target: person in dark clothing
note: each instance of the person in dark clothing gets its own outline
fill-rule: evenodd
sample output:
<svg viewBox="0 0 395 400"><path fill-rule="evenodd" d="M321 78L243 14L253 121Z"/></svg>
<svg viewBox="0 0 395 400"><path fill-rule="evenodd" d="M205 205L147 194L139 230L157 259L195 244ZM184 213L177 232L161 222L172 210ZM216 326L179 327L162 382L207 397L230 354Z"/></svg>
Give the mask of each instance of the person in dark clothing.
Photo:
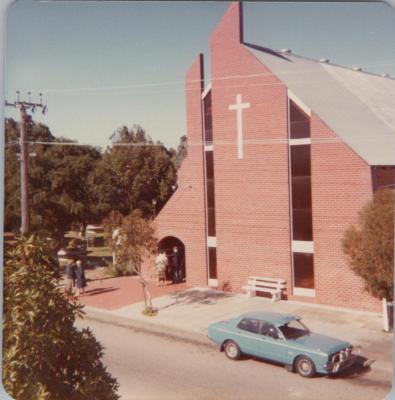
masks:
<svg viewBox="0 0 395 400"><path fill-rule="evenodd" d="M166 277L166 282L169 282L173 280L173 274L172 257L172 253L168 252L166 252L167 262L166 273L165 271Z"/></svg>
<svg viewBox="0 0 395 400"><path fill-rule="evenodd" d="M181 282L181 259L180 254L177 247L175 246L174 245L172 256L171 255L172 260L172 264L173 274L172 279L173 283L177 283Z"/></svg>
<svg viewBox="0 0 395 400"><path fill-rule="evenodd" d="M81 260L78 260L77 263L76 271L77 285L77 296L79 296L81 292L83 296L84 294L84 290L87 285L84 271L84 267L83 264Z"/></svg>
<svg viewBox="0 0 395 400"><path fill-rule="evenodd" d="M75 261L71 261L67 263L66 268L66 292L69 294L71 294L75 285L76 273L75 268L76 270L76 266Z"/></svg>

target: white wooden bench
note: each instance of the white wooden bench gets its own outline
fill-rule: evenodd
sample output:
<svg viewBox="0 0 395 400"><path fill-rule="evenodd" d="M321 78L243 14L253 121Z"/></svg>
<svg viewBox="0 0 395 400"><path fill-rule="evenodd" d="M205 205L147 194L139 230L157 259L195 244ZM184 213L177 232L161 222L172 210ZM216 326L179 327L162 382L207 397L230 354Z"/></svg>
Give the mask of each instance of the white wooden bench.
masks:
<svg viewBox="0 0 395 400"><path fill-rule="evenodd" d="M261 292L268 293L272 295L272 302L281 300L282 291L286 288L286 281L281 279L261 277L250 276L247 283L247 285L242 288L247 291L247 295L250 297L256 296L256 292Z"/></svg>

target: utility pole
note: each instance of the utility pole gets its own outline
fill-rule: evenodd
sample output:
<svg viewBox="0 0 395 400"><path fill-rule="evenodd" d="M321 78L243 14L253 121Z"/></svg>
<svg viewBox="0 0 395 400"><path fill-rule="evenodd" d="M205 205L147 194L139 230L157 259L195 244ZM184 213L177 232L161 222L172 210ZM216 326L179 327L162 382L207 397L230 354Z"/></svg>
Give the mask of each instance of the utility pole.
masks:
<svg viewBox="0 0 395 400"><path fill-rule="evenodd" d="M36 108L41 108L44 115L47 110L47 106L42 104L42 95L40 92L40 103L31 102L31 92L28 92L29 96L29 101L21 101L19 97L20 92L17 90L17 100L13 103L5 102L5 106L13 107L19 110L20 118L20 136L19 140L20 148L21 176L20 175L21 187L21 234L24 235L28 233L30 228L30 220L29 197L28 188L29 190L28 178L29 156L27 138L27 134L29 117L26 110L31 110L33 114Z"/></svg>

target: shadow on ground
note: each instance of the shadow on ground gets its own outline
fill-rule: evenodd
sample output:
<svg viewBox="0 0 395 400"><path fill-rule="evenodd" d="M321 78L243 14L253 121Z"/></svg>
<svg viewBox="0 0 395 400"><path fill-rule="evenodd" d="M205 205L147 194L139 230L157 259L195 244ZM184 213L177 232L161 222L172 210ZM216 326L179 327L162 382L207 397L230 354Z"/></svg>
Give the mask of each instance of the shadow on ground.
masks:
<svg viewBox="0 0 395 400"><path fill-rule="evenodd" d="M171 295L171 297L175 301L163 307L160 309L165 309L171 307L175 305L186 304L198 304L211 305L215 304L217 300L224 298L231 297L233 296L233 294L224 292L204 290L205 291L199 290L186 290L188 291L177 292Z"/></svg>
<svg viewBox="0 0 395 400"><path fill-rule="evenodd" d="M97 288L89 290L86 290L85 293L86 296L92 296L100 294L115 291L120 289L118 288L108 287L110 288Z"/></svg>

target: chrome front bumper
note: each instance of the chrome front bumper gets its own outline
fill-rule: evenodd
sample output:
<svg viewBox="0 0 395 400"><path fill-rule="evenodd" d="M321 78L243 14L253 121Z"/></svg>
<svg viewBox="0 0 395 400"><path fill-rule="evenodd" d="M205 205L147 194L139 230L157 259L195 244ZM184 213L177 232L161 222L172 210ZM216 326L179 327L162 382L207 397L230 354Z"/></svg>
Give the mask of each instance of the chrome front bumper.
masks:
<svg viewBox="0 0 395 400"><path fill-rule="evenodd" d="M345 369L350 367L356 362L357 358L357 356L355 355L351 355L351 357L345 360L336 362L331 365L329 365L327 369L329 373L337 373Z"/></svg>

